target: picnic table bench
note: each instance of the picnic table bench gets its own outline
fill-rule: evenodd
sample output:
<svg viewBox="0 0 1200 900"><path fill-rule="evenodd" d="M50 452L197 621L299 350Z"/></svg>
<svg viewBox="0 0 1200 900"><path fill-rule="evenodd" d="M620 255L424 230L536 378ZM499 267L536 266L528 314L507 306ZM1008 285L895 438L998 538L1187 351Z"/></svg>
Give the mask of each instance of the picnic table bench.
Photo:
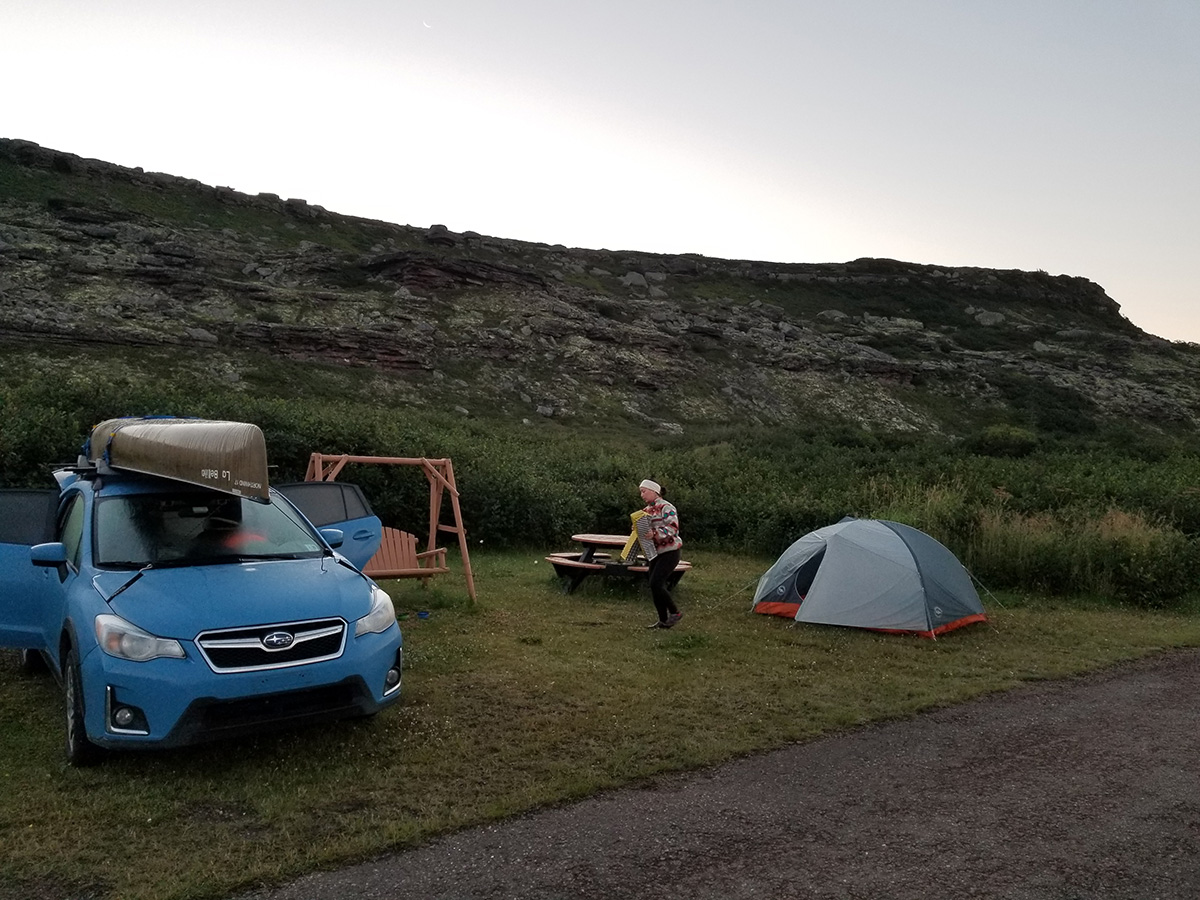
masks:
<svg viewBox="0 0 1200 900"><path fill-rule="evenodd" d="M612 548L624 548L630 536L586 533L571 536L583 548L578 551L566 551L553 553L545 557L563 582L564 593L570 594L590 575L641 577L647 576L649 569L648 562L642 557L637 557L631 562L625 562L607 551ZM690 562L681 560L669 577L667 583L672 589L692 566Z"/></svg>

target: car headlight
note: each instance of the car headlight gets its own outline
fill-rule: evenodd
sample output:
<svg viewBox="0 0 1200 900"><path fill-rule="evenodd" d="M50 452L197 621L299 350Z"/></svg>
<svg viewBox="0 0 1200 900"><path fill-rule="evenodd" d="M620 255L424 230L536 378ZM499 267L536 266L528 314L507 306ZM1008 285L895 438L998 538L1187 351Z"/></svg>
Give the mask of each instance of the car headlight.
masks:
<svg viewBox="0 0 1200 900"><path fill-rule="evenodd" d="M389 595L377 586L372 585L372 606L370 612L365 616L357 620L355 624L355 637L370 633L380 633L388 629L396 620L394 607Z"/></svg>
<svg viewBox="0 0 1200 900"><path fill-rule="evenodd" d="M176 640L157 637L114 615L98 615L95 620L95 633L100 648L106 653L115 657L135 661L147 661L159 657L184 658L185 654L182 645Z"/></svg>

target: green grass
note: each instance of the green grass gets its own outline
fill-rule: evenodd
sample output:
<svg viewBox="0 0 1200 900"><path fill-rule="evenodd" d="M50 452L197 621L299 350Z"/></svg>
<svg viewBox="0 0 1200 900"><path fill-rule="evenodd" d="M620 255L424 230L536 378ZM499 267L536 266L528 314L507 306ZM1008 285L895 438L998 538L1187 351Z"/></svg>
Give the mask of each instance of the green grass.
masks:
<svg viewBox="0 0 1200 900"><path fill-rule="evenodd" d="M899 718L1033 680L1066 676L1171 647L1200 645L1200 616L1046 600L1033 595L984 597L993 621L932 641L804 625L748 613L753 584L769 561L747 557L688 551L696 566L676 592L686 616L678 630L646 631L653 609L640 589L587 583L571 597L562 594L540 552L477 553L473 559L480 601L471 607L460 575L447 576L426 590L409 583L389 583L405 630L406 670L402 703L370 720L169 752L113 755L98 769L73 770L63 764L61 698L50 679L20 676L13 653L0 654L0 897L209 898L420 842L434 835L673 770L692 768L875 721Z"/></svg>

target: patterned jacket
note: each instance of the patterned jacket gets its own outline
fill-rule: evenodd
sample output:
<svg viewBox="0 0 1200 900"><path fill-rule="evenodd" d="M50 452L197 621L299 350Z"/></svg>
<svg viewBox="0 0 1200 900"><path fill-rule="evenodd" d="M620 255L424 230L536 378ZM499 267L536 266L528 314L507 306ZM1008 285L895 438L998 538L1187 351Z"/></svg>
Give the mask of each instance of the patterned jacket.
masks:
<svg viewBox="0 0 1200 900"><path fill-rule="evenodd" d="M679 535L680 528L678 515L674 505L660 497L644 508L645 517L637 522L640 532L642 523L646 523L646 533L652 541L657 554L682 548L683 543Z"/></svg>

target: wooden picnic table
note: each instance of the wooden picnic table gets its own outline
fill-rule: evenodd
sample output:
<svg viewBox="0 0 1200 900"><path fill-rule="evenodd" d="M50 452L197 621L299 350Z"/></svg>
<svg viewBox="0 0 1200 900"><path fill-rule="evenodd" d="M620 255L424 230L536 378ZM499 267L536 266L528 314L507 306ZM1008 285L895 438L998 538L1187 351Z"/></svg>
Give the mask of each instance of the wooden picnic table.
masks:
<svg viewBox="0 0 1200 900"><path fill-rule="evenodd" d="M636 555L627 563L607 551L613 548L624 548L629 539L629 535L582 533L571 536L573 540L582 546L580 550L554 553L544 558L553 565L557 575L563 580L564 593L570 594L590 575L637 577L648 575L648 564L644 557ZM682 560L668 579L668 587L673 588L692 564Z"/></svg>
<svg viewBox="0 0 1200 900"><path fill-rule="evenodd" d="M581 533L572 536L572 540L581 544L583 548L580 554L580 561L589 563L598 552L607 548L623 548L629 539L629 534L620 535L608 534Z"/></svg>

